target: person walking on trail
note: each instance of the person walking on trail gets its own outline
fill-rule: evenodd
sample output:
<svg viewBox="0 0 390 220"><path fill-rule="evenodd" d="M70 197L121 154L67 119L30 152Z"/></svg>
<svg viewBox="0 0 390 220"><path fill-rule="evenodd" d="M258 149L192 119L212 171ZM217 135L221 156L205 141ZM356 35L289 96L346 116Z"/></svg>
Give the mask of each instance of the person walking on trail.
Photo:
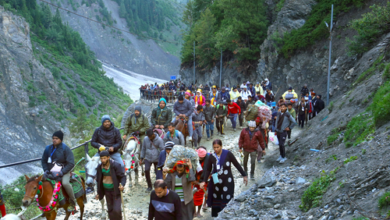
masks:
<svg viewBox="0 0 390 220"><path fill-rule="evenodd" d="M202 125L206 122L205 117L203 113L203 106L199 105L198 105L197 109L193 112L192 116L192 120L194 124L195 129L193 133L194 146L197 147L201 140L203 136L202 133Z"/></svg>
<svg viewBox="0 0 390 220"><path fill-rule="evenodd" d="M181 205L181 201L179 195L173 191L168 189L167 184L161 179L157 179L154 184L154 190L151 192L150 197L149 207L148 220L182 220Z"/></svg>
<svg viewBox="0 0 390 220"><path fill-rule="evenodd" d="M63 143L63 137L64 135L62 131L56 131L52 136L52 144L45 147L45 149L41 159L41 164L44 171L44 177L50 179L62 182L62 185L69 197L70 206L67 209L68 212L72 212L75 211L76 200L73 189L70 183L70 173L74 166L75 165L73 152L67 145ZM62 165L62 170L59 172L51 172L51 171L55 164Z"/></svg>
<svg viewBox="0 0 390 220"><path fill-rule="evenodd" d="M306 120L309 109L310 108L309 103L306 102L305 97L301 97L301 100L298 105L298 127L299 125L302 129L304 126L305 120Z"/></svg>
<svg viewBox="0 0 390 220"><path fill-rule="evenodd" d="M168 126L168 131L165 135L163 139L164 143L167 143L169 141L173 142L176 146L177 145L185 146L184 137L184 135L179 131L175 129L175 125L172 123L171 122Z"/></svg>
<svg viewBox="0 0 390 220"><path fill-rule="evenodd" d="M236 87L235 88L234 86L232 91L230 91L229 95L230 93L230 99L234 102L236 102L239 96L240 96L240 91L239 93Z"/></svg>
<svg viewBox="0 0 390 220"><path fill-rule="evenodd" d="M101 200L105 197L107 205L107 211L110 219L112 220L116 219L121 220L122 218L122 214L121 207L122 209L121 198L121 191L123 191L126 183L126 177L122 170L121 165L114 161L115 160L110 159L110 155L108 151L101 151L100 156L101 164L98 165L97 170L97 174L96 178L97 184L97 194L95 198Z"/></svg>
<svg viewBox="0 0 390 220"><path fill-rule="evenodd" d="M134 136L138 137L138 140L142 143L143 138L144 140L146 130L149 129L150 125L146 116L142 114L142 110L141 106L136 106L134 112L134 114L130 115L126 120L124 128L124 132L123 139L125 140L133 134Z"/></svg>
<svg viewBox="0 0 390 220"><path fill-rule="evenodd" d="M256 122L254 121L249 121L248 123L248 127L242 130L239 139L239 148L240 154L243 150L244 157L243 164L245 172L248 173L247 163L248 161L249 155L250 157L250 162L251 166L250 177L252 179L254 179L255 168L257 153L259 146L261 147L262 154L266 155L265 154L265 145L264 138L260 131L256 129Z"/></svg>
<svg viewBox="0 0 390 220"><path fill-rule="evenodd" d="M286 106L288 107L288 111L295 120L297 120L297 114L294 108L293 109L293 105L294 104L290 103ZM288 140L289 139L291 139L291 130L287 131Z"/></svg>
<svg viewBox="0 0 390 220"><path fill-rule="evenodd" d="M200 89L198 89L196 93L196 96L194 98L195 106L202 105L200 106L204 106L205 104L206 99L205 98L202 94L202 90Z"/></svg>
<svg viewBox="0 0 390 220"><path fill-rule="evenodd" d="M289 88L282 96L284 100L290 101L292 99L298 99L298 96L292 88L293 87L289 87Z"/></svg>
<svg viewBox="0 0 390 220"><path fill-rule="evenodd" d="M142 144L140 158L140 166L143 162L145 165L145 175L147 182L148 186L147 191L151 191L152 190L152 186L150 174L151 165L153 164L155 172L157 172L157 165L159 157L161 151L164 150L164 144L162 139L157 135L153 132L153 129L148 129L146 133L147 135L144 139L143 143Z"/></svg>
<svg viewBox="0 0 390 220"><path fill-rule="evenodd" d="M255 121L256 125L256 129L260 131L264 139L264 142L265 148L268 148L268 128L269 124L267 122L266 124L266 128L264 128L262 127L263 121L264 119L263 119L258 116ZM260 164L261 159L263 155L262 150L261 148L258 148L257 155L257 160Z"/></svg>
<svg viewBox="0 0 390 220"><path fill-rule="evenodd" d="M317 95L315 99L312 101L314 110L313 115L313 119L318 114L325 108L325 104L323 100L321 99L322 97L321 95Z"/></svg>
<svg viewBox="0 0 390 220"><path fill-rule="evenodd" d="M267 90L267 92L265 96L265 98L267 105L271 107L272 103L273 102L275 101L275 97L272 93L271 90Z"/></svg>
<svg viewBox="0 0 390 220"><path fill-rule="evenodd" d="M179 96L177 102L175 102L173 109L176 116L173 121L174 124L179 118L183 118L188 121L187 122L188 124L189 140L192 141L193 132L192 119L192 115L194 108L188 100L183 98L183 96Z"/></svg>
<svg viewBox="0 0 390 220"><path fill-rule="evenodd" d="M227 91L225 87L222 87L221 91L218 96L218 101L221 102L225 102L229 99L230 99L229 91Z"/></svg>
<svg viewBox="0 0 390 220"><path fill-rule="evenodd" d="M301 90L301 96L304 96L309 93L309 89L307 88L307 84L304 84L304 85Z"/></svg>
<svg viewBox="0 0 390 220"><path fill-rule="evenodd" d="M211 105L215 107L217 105L219 93L217 90L217 88L214 84L212 87L212 91L210 93L210 97Z"/></svg>
<svg viewBox="0 0 390 220"><path fill-rule="evenodd" d="M110 153L110 157L119 164L121 165L123 172L125 172L124 164L122 159L121 156L120 149L122 146L122 141L120 132L118 128L116 128L109 115L104 115L101 120L102 124L99 128L95 129L94 133L91 140L91 144L94 148L98 149L98 151L95 155L95 156L99 156L99 152L100 152L99 148L102 146L108 148L108 152Z"/></svg>
<svg viewBox="0 0 390 220"><path fill-rule="evenodd" d="M205 167L207 167L207 166L209 155L205 149L203 148L198 148L197 151L199 158L199 165L200 163L199 169L197 169L196 175L196 179L194 182L194 186L197 190L194 194L194 196L195 216L193 217L203 217L200 213L203 204L204 208L205 208L204 198L206 190L200 188L200 182L202 179ZM207 184L205 184L205 188L207 188Z"/></svg>
<svg viewBox="0 0 390 220"><path fill-rule="evenodd" d="M256 92L260 92L260 94L264 94L264 91L262 87L259 82L257 82L254 88L255 88L255 92L258 93Z"/></svg>
<svg viewBox="0 0 390 220"><path fill-rule="evenodd" d="M264 103L265 103L265 98L262 94L261 95L259 91L254 98L254 100L255 102L260 101Z"/></svg>
<svg viewBox="0 0 390 220"><path fill-rule="evenodd" d="M166 106L167 102L165 98L161 98L159 102L159 106L154 109L153 109L151 117L151 122L154 127L158 129L164 129L166 130L169 124L172 120L172 111Z"/></svg>
<svg viewBox="0 0 390 220"><path fill-rule="evenodd" d="M195 180L195 174L192 168L191 160L185 159L186 160L177 161L173 168L170 171L165 180L168 186L168 189L176 192L179 196L181 200L181 220L193 220L195 212L194 206L193 193L192 185Z"/></svg>
<svg viewBox="0 0 390 220"><path fill-rule="evenodd" d="M252 96L248 96L248 101L246 103L246 108L250 107L248 106L251 105L255 104L255 102Z"/></svg>
<svg viewBox="0 0 390 220"><path fill-rule="evenodd" d="M287 110L286 104L282 104L280 108L281 111L277 114L275 134L277 136L279 143L280 157L276 160L280 163L284 163L287 159L285 153L285 146L284 146L286 139L287 135L287 131L292 130L295 125L296 125L296 121L295 120Z"/></svg>
<svg viewBox="0 0 390 220"><path fill-rule="evenodd" d="M238 101L236 103L240 108L242 113L243 111L243 114L241 114L238 116L239 120L240 127L243 128L244 114L246 113L244 113L246 110L246 106L247 106L245 102L243 101L241 97L238 97Z"/></svg>
<svg viewBox="0 0 390 220"><path fill-rule="evenodd" d="M207 166L208 168L209 159L211 155L212 154L208 153L206 147L202 146L199 146L197 149L198 154L199 158L199 162L202 168L202 172L199 180L198 178L197 180L199 183L203 180L205 173L204 171ZM203 210L203 211L207 211L207 202L206 202L208 198L207 190L205 190L204 197ZM207 189L207 181L206 183L203 189ZM199 189L201 189L199 184L198 190ZM210 175L208 178L209 181L210 177ZM204 154L205 153L207 154Z"/></svg>
<svg viewBox="0 0 390 220"><path fill-rule="evenodd" d="M224 103L219 103L216 107L215 113L216 123L216 127L218 131L218 135L224 135L224 124L225 118L227 115L227 109Z"/></svg>
<svg viewBox="0 0 390 220"><path fill-rule="evenodd" d="M0 191L0 212L2 217L4 217L6 214L6 210L4 202L4 199L1 193L1 189Z"/></svg>
<svg viewBox="0 0 390 220"><path fill-rule="evenodd" d="M263 84L263 90L266 91L268 89L272 91L272 85L268 78L266 78Z"/></svg>
<svg viewBox="0 0 390 220"><path fill-rule="evenodd" d="M206 128L207 138L208 142L213 136L214 130L214 119L216 114L215 113L215 109L211 104L210 100L206 100L206 106L203 108L203 112L205 116L206 124ZM211 136L210 134L211 132Z"/></svg>
<svg viewBox="0 0 390 220"><path fill-rule="evenodd" d="M256 95L255 94L251 94L250 91L248 91L246 86L245 86L240 87L244 90L241 91L241 95L240 95L245 102L249 101L248 100L248 96L251 95L252 97Z"/></svg>
<svg viewBox="0 0 390 220"><path fill-rule="evenodd" d="M160 153L157 166L156 179L165 179L166 175L166 171L163 170L164 165L165 167L166 160L169 154L173 148L175 144L174 142L170 141L169 141L165 143L165 150L162 150Z"/></svg>
<svg viewBox="0 0 390 220"><path fill-rule="evenodd" d="M282 104L285 104L285 101L283 97L280 97L278 103L277 102L277 107L280 108Z"/></svg>
<svg viewBox="0 0 390 220"><path fill-rule="evenodd" d="M227 102L228 111L227 114L231 121L232 125L234 131L236 131L236 126L237 118L241 113L241 108L235 103L230 101L232 100L228 99Z"/></svg>
<svg viewBox="0 0 390 220"><path fill-rule="evenodd" d="M252 83L249 83L248 91L250 92L252 96L255 96L257 94L255 88L254 88ZM260 90L259 93L260 95ZM262 93L261 95L263 95Z"/></svg>
<svg viewBox="0 0 390 220"><path fill-rule="evenodd" d="M212 217L217 217L219 212L223 210L229 202L234 196L234 179L232 171L233 165L238 170L243 177L243 181L246 186L248 182L247 174L236 159L236 157L230 151L223 149L222 140L217 139L212 142L214 151L210 157L208 165L204 171L204 175L200 186L203 190L210 174L212 177L208 186L208 196L207 205L212 208Z"/></svg>

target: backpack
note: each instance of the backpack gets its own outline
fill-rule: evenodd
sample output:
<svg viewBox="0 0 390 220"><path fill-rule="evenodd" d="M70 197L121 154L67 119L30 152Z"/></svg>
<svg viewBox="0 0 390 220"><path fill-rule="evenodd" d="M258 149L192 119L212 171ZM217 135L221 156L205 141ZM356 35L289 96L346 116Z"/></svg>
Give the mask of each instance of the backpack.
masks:
<svg viewBox="0 0 390 220"><path fill-rule="evenodd" d="M225 110L226 106L224 104L223 106L223 110ZM217 109L219 109L219 103L217 106Z"/></svg>
<svg viewBox="0 0 390 220"><path fill-rule="evenodd" d="M245 117L246 121L252 121L256 120L256 119L258 115L258 107L255 105L251 105L249 109L248 109Z"/></svg>

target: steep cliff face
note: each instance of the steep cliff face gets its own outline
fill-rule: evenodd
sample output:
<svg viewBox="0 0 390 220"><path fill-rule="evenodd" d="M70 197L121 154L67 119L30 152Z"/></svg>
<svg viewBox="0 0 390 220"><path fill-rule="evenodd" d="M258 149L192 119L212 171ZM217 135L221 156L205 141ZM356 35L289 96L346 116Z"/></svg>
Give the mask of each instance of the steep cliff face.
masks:
<svg viewBox="0 0 390 220"><path fill-rule="evenodd" d="M31 34L29 24L24 21L24 19L4 10L0 5L0 104L0 132L1 151L0 158L1 164L5 164L36 157L40 155L45 144L49 143L50 133L55 130L62 128L61 124L50 116L46 114L45 106L41 105L34 107L29 107L30 97L29 90L32 89L32 85L39 90L41 94L44 94L47 100L58 105L62 103L65 108L70 105L69 100L64 98L64 94L58 87L54 80L52 73L44 67L34 56L30 35ZM22 166L16 170L13 171L1 169L0 172L3 177L0 179L0 183L4 183L8 178L20 175L24 171L26 174L35 170L28 166Z"/></svg>
<svg viewBox="0 0 390 220"><path fill-rule="evenodd" d="M67 22L74 30L78 31L85 42L96 55L97 58L103 61L138 73L161 78L168 79L170 75L177 75L180 65L180 61L178 57L164 50L163 47L172 47L162 41L146 40L140 39L135 35L117 30L106 26L104 27L100 24L64 11L60 10L63 21ZM77 5L80 7L72 7L70 1L61 1L61 7L94 20L102 16L99 11L103 8L96 2L88 6L81 0L72 1L73 6ZM111 0L103 0L104 4L110 14L109 16L117 22L112 26L129 31L127 21L119 16L119 5L115 2ZM181 28L178 26L172 26L169 35L175 35L179 38ZM179 16L184 7L179 5L176 9ZM51 11L56 12L53 6ZM173 38L168 41L174 41Z"/></svg>

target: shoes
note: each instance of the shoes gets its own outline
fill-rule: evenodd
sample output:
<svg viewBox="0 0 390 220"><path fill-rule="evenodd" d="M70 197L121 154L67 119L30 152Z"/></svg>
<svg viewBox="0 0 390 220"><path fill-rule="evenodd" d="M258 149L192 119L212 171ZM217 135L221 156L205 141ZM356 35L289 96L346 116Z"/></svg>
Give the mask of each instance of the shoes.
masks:
<svg viewBox="0 0 390 220"><path fill-rule="evenodd" d="M250 174L250 179L253 180L255 179L254 174Z"/></svg>
<svg viewBox="0 0 390 220"><path fill-rule="evenodd" d="M226 135L223 133L221 133L221 136Z"/></svg>
<svg viewBox="0 0 390 220"><path fill-rule="evenodd" d="M208 137L207 140L208 141L211 139Z"/></svg>
<svg viewBox="0 0 390 220"><path fill-rule="evenodd" d="M94 188L90 187L87 187L86 192L86 194L90 194L90 193L94 192Z"/></svg>
<svg viewBox="0 0 390 220"><path fill-rule="evenodd" d="M149 186L147 189L148 192L151 192L152 190L151 186L150 188Z"/></svg>
<svg viewBox="0 0 390 220"><path fill-rule="evenodd" d="M233 128L233 131L236 131L236 128Z"/></svg>
<svg viewBox="0 0 390 220"><path fill-rule="evenodd" d="M190 136L189 139L189 141L192 141L193 138Z"/></svg>
<svg viewBox="0 0 390 220"><path fill-rule="evenodd" d="M281 164L285 163L287 159L288 158L283 158L278 162Z"/></svg>
<svg viewBox="0 0 390 220"><path fill-rule="evenodd" d="M279 158L275 161L279 161L278 162L282 160L283 159L280 155Z"/></svg>
<svg viewBox="0 0 390 220"><path fill-rule="evenodd" d="M74 212L76 210L75 207L75 202L71 200L69 200L70 204L67 208L67 210L65 211L70 212Z"/></svg>

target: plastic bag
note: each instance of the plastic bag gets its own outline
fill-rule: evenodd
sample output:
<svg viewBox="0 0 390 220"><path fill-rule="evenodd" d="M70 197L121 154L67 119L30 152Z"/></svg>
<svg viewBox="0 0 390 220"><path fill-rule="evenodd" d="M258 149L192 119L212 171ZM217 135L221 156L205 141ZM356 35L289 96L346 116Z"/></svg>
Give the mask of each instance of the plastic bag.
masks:
<svg viewBox="0 0 390 220"><path fill-rule="evenodd" d="M197 164L199 163L199 159L198 154L194 149L185 147L180 145L174 145L174 146L167 158L166 165L169 168L173 168L173 167L177 161L185 159L190 159L191 161L194 173L196 173Z"/></svg>
<svg viewBox="0 0 390 220"><path fill-rule="evenodd" d="M277 136L273 133L275 132L270 132L269 135L269 139L273 144L278 145L279 145L279 142Z"/></svg>

